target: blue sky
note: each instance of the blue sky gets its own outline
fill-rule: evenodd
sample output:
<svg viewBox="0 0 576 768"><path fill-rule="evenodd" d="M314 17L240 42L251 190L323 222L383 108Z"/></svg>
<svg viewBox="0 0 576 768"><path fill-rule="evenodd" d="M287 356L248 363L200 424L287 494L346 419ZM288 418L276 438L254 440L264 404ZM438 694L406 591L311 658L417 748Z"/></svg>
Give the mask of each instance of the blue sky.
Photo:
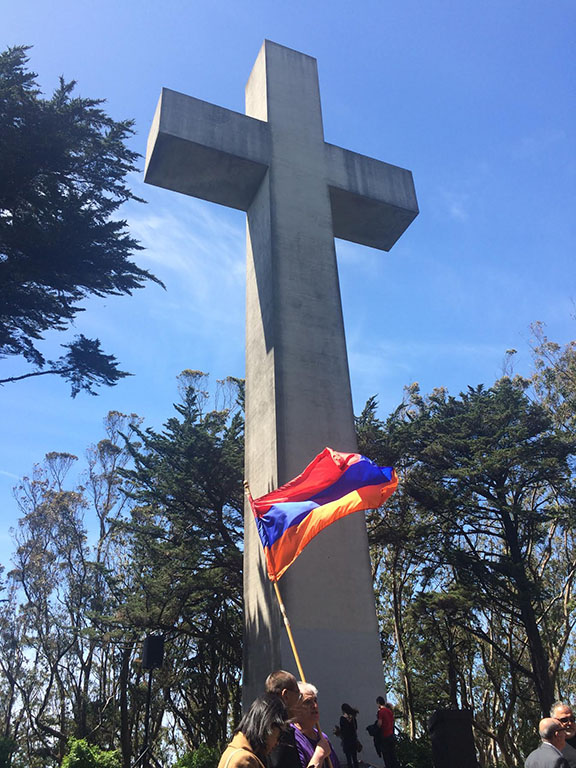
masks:
<svg viewBox="0 0 576 768"><path fill-rule="evenodd" d="M543 321L549 337L563 344L576 336L574 268L576 163L574 82L576 6L572 0L402 0L316 1L281 3L247 0L201 2L129 0L87 2L24 0L2 8L1 49L16 44L33 45L30 64L46 94L56 86L58 75L77 80L79 95L105 98L111 116L136 120L135 149L144 154L148 130L162 85L243 113L244 86L264 37L318 58L326 141L407 168L413 171L421 214L389 254L339 241L337 247L354 401L358 412L369 395L378 394L383 417L400 402L404 386L418 380L424 392L442 384L455 394L469 384L492 383L501 373L505 350L517 348L516 371L530 372L530 322ZM136 260L165 281L167 292L152 284L129 298L93 300L78 318L75 331L100 340L134 376L95 397L80 395L73 401L64 382L52 376L9 385L0 390L0 509L0 562L7 565L12 545L7 531L19 518L11 487L50 451L67 451L82 457L87 446L103 438L102 419L110 409L141 415L149 425L160 427L177 399L176 376L185 368L204 370L214 380L244 374L245 221L241 213L144 185L139 173L130 182L148 205L128 204L121 212L146 249ZM25 371L17 360L3 360L2 378ZM52 333L45 346L55 354L68 337Z"/></svg>

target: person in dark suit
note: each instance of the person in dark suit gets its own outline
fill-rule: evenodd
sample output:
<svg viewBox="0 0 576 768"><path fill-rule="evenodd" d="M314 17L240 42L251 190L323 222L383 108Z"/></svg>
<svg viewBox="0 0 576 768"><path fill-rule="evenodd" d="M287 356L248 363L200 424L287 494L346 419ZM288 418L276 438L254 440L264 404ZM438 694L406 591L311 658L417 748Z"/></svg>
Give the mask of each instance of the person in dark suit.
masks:
<svg viewBox="0 0 576 768"><path fill-rule="evenodd" d="M552 706L550 714L553 718L557 719L561 722L565 729L566 735L566 744L562 752L570 767L571 768L576 768L576 721L571 706L565 702L557 701Z"/></svg>
<svg viewBox="0 0 576 768"><path fill-rule="evenodd" d="M566 741L566 732L564 727L560 721L554 718L543 718L539 724L539 734L542 742L538 748L529 754L525 762L525 768L569 768L569 764L562 754Z"/></svg>

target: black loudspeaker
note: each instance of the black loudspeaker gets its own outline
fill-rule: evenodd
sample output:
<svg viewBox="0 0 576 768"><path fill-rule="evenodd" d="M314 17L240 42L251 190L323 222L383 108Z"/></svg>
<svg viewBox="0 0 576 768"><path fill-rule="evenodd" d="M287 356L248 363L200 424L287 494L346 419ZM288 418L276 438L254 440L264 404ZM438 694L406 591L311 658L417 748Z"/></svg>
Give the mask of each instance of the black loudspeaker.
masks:
<svg viewBox="0 0 576 768"><path fill-rule="evenodd" d="M143 669L150 670L159 668L163 665L164 647L164 637L161 635L151 635L144 638L143 648L142 665Z"/></svg>
<svg viewBox="0 0 576 768"><path fill-rule="evenodd" d="M429 731L431 738L433 763L435 768L477 768L478 766L472 728L472 714L470 710L457 710L436 710L430 718L428 724Z"/></svg>

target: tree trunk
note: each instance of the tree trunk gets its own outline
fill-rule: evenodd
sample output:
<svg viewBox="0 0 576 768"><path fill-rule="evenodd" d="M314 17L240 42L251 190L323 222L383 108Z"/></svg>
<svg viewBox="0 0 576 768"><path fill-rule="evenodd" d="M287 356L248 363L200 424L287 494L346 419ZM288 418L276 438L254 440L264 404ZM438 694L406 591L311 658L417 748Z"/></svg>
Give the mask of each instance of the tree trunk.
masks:
<svg viewBox="0 0 576 768"><path fill-rule="evenodd" d="M122 764L123 768L130 768L132 755L128 700L128 687L131 653L131 646L122 650L119 684L120 712L120 739L122 758Z"/></svg>
<svg viewBox="0 0 576 768"><path fill-rule="evenodd" d="M518 601L522 623L525 628L532 666L534 683L543 718L549 716L551 706L554 701L554 693L547 655L542 641L531 598L531 594L534 590L534 586L526 574L525 566L518 539L517 530L506 508L502 505L501 511L506 537L514 567L511 577L518 591Z"/></svg>
<svg viewBox="0 0 576 768"><path fill-rule="evenodd" d="M406 716L408 726L409 736L412 741L415 737L416 731L416 726L410 668L407 657L406 650L404 643L404 637L402 617L402 603L400 591L397 579L397 558L395 553L392 571L393 606L394 628L405 690Z"/></svg>

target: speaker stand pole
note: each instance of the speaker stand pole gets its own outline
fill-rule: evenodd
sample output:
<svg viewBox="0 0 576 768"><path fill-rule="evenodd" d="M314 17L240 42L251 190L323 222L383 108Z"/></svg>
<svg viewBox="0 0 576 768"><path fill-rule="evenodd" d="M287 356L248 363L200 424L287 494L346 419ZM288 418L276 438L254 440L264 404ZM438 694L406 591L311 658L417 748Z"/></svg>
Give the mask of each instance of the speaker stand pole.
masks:
<svg viewBox="0 0 576 768"><path fill-rule="evenodd" d="M149 727L151 703L152 675L153 671L151 668L149 672L146 703L144 729L144 738L142 751L132 768L136 768L141 764L143 768L149 768Z"/></svg>
<svg viewBox="0 0 576 768"><path fill-rule="evenodd" d="M149 768L149 727L150 717L151 699L152 677L153 670L150 668L149 674L147 694L145 717L144 744L143 755L144 757L143 768Z"/></svg>

